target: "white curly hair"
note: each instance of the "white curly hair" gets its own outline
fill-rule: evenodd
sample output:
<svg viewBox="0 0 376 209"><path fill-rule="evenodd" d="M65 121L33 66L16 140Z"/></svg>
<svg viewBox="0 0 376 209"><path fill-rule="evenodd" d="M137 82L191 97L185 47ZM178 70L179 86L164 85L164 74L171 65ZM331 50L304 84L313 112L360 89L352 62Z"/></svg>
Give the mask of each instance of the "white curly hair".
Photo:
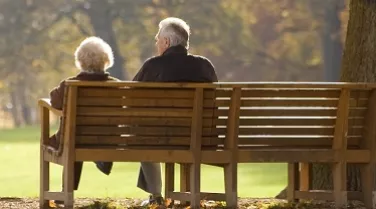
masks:
<svg viewBox="0 0 376 209"><path fill-rule="evenodd" d="M158 36L168 38L170 42L170 47L180 45L184 46L188 50L189 46L190 26L183 20L179 18L173 17L168 17L170 18L163 19L159 24L159 31L157 35Z"/></svg>
<svg viewBox="0 0 376 209"><path fill-rule="evenodd" d="M112 50L110 46L103 40L101 38L92 36L87 38L81 42L74 53L75 57L75 64L81 71L94 73L99 72L103 72L114 65L114 58Z"/></svg>

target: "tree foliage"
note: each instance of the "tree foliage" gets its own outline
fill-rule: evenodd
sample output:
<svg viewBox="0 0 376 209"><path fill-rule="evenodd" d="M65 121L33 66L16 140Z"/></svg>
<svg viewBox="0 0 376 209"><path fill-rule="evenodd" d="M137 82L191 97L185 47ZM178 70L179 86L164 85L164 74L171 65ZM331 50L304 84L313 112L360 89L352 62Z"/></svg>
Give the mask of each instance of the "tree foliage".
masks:
<svg viewBox="0 0 376 209"><path fill-rule="evenodd" d="M114 75L127 80L132 78L145 60L155 54L154 37L158 29L158 24L161 19L170 16L180 17L190 24L192 31L189 51L208 57L213 63L221 81L315 81L328 80L324 71L333 70L327 67L337 68L335 64L330 64L331 56L342 54L341 49L333 52L326 46L342 46L346 27L348 13L343 0L322 1L318 0L301 1L291 0L255 0L251 1L237 0L122 0L24 0L20 1L2 0L0 4L0 94L19 111L21 105L33 112L37 98L47 96L48 91L62 79L75 73L73 53L76 47L86 36L97 35L108 41L114 50L116 66L109 71ZM327 19L340 22L340 28L333 27ZM330 17L326 15L324 8L334 8ZM14 112L14 117L19 117L19 124L24 123L25 119Z"/></svg>

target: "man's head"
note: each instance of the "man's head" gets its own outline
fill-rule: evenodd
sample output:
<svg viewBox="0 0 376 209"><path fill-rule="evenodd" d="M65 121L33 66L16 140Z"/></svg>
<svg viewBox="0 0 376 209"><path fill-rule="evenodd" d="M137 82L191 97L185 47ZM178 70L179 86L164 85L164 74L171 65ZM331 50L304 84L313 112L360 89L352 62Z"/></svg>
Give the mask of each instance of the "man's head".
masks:
<svg viewBox="0 0 376 209"><path fill-rule="evenodd" d="M84 72L96 73L105 71L109 68L113 66L114 60L113 53L111 48L106 42L101 39L97 37L89 37L82 41L81 43L77 48L75 52L75 63L78 68Z"/></svg>
<svg viewBox="0 0 376 209"><path fill-rule="evenodd" d="M181 45L187 49L189 48L189 42L190 28L188 24L184 21L182 19L171 17L170 17L163 20L159 23L159 30L155 38L156 40L156 45L158 52L159 55L162 55L169 47Z"/></svg>

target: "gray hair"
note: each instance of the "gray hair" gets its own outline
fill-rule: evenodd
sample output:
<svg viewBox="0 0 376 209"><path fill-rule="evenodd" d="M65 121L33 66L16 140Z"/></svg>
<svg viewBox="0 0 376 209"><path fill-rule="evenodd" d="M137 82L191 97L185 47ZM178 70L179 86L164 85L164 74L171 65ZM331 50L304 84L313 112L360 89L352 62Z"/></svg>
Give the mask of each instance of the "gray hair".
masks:
<svg viewBox="0 0 376 209"><path fill-rule="evenodd" d="M189 47L189 43L190 27L186 22L181 19L173 17L170 17L163 20L159 23L159 29L158 36L168 38L170 42L170 47L175 46L181 45L184 46L187 50Z"/></svg>
<svg viewBox="0 0 376 209"><path fill-rule="evenodd" d="M80 44L77 48L75 52L75 63L78 68L82 71L94 73L103 72L114 65L114 57L113 52L110 46L103 40L101 38L92 36L87 38L83 41Z"/></svg>

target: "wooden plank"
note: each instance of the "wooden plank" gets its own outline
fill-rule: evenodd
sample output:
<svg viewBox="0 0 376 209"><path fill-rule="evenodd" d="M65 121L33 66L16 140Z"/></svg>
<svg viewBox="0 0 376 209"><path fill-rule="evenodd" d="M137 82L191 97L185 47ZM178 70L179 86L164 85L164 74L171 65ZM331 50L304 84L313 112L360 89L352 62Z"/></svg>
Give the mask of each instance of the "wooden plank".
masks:
<svg viewBox="0 0 376 209"><path fill-rule="evenodd" d="M242 92L240 88L234 88L232 94L231 99L231 103L229 113L229 119L227 120L227 124L226 137L224 145L225 150L227 150L231 153L230 158L230 163L224 166L225 182L226 206L230 208L237 208L237 200L238 196L237 193L238 189L237 184L238 184L237 179L237 164L238 146L239 124L241 94Z"/></svg>
<svg viewBox="0 0 376 209"><path fill-rule="evenodd" d="M270 126L272 127L258 127L240 128L239 131L239 135L333 135L334 131L334 127L288 127L290 126L282 127L274 127ZM221 133L220 129L216 129Z"/></svg>
<svg viewBox="0 0 376 209"><path fill-rule="evenodd" d="M143 98L193 98L194 94L194 91L190 89L167 89L153 88L155 89L147 88L106 88L95 87L91 88L80 88L78 92L79 97L116 97L120 97Z"/></svg>
<svg viewBox="0 0 376 209"><path fill-rule="evenodd" d="M328 118L323 117L315 118L289 118L285 117L283 118L269 117L259 118L253 117L255 118L240 118L240 126L249 126L256 125L263 126L261 125L278 126L284 125L287 126L301 126L318 125L327 126L334 125L335 123L335 119L326 117ZM216 124L221 126L223 122L220 119Z"/></svg>
<svg viewBox="0 0 376 209"><path fill-rule="evenodd" d="M45 191L44 194L46 200L59 200L63 201L64 199L64 193L62 192L51 192ZM48 203L47 204L48 206Z"/></svg>
<svg viewBox="0 0 376 209"><path fill-rule="evenodd" d="M202 122L204 91L202 88L197 88L195 91L192 119L191 132L191 140L190 151L193 156L193 163L189 166L191 166L190 171L190 181L191 203L191 207L196 208L200 208L200 194L201 186L200 182L201 174L201 145L202 133L203 127Z"/></svg>
<svg viewBox="0 0 376 209"><path fill-rule="evenodd" d="M259 127L253 126L255 127L250 127L246 128L240 127L239 132L240 135L333 135L334 131L334 128L330 126L321 126L323 127L309 126L302 127L296 126L284 126L286 127L281 126ZM348 135L361 135L362 133L362 127L354 127L349 130L350 134ZM214 132L211 133L218 133L222 134L222 129L219 128Z"/></svg>
<svg viewBox="0 0 376 209"><path fill-rule="evenodd" d="M176 163L193 163L193 157L192 153L188 150L149 150L139 149L135 150L125 149L106 149L76 148L76 161L101 161L124 162L153 162ZM224 164L230 162L229 155L230 153L226 151L206 151L206 150L202 152L202 163L208 164L219 163ZM213 156L217 156L214 159Z"/></svg>
<svg viewBox="0 0 376 209"><path fill-rule="evenodd" d="M325 163L334 162L336 157L336 152L329 150L314 150L304 149L298 150L300 149L294 150L264 150L239 150L239 156L238 154L239 163L262 162L282 162L286 163L286 162L290 163L299 162L320 162Z"/></svg>
<svg viewBox="0 0 376 209"><path fill-rule="evenodd" d="M66 117L64 123L64 142L63 147L64 145L63 155L64 159L63 164L63 176L64 182L63 180L64 190L64 206L68 208L73 208L74 202L73 189L74 191L74 173L75 151L75 140L76 122L75 124L76 114L77 91L77 87L69 87L65 93L67 95L66 112Z"/></svg>
<svg viewBox="0 0 376 209"><path fill-rule="evenodd" d="M306 191L310 190L310 182L311 178L310 173L310 164L308 163L300 163L299 166L299 190L302 191Z"/></svg>
<svg viewBox="0 0 376 209"><path fill-rule="evenodd" d="M312 98L306 99L301 99L303 98L295 99L280 99L276 98L268 99L253 98L251 99L242 99L241 104L242 107L250 107L248 106L257 107L337 107L338 103L338 99L315 99L317 98L311 99ZM359 100L352 99L351 101L350 99L350 106L353 107L366 107L368 101L367 99L363 99ZM216 100L215 103L216 106L228 106L229 102L229 100Z"/></svg>
<svg viewBox="0 0 376 209"><path fill-rule="evenodd" d="M376 88L376 84L370 83L336 82L226 82L204 83L186 83L152 82L143 82L125 81L119 82L105 81L107 82L99 81L98 82L92 81L77 81L71 80L66 82L68 86L105 87L129 87L152 88L185 88L189 89L196 88L258 88L292 88L315 89L319 88L324 89L332 89L330 88L339 89L361 89L366 90Z"/></svg>
<svg viewBox="0 0 376 209"><path fill-rule="evenodd" d="M322 137L315 136L307 137L302 136L298 137L284 136L286 137L280 136L273 137L271 136L262 137L260 136L254 136L253 138L251 137L239 138L239 145L266 145L286 147L290 146L294 146L298 147L301 146L314 147L325 146L327 147L332 145L332 143L333 137L322 136ZM359 145L360 141L361 141L361 137L353 137L349 139L349 141L348 145L351 146ZM222 141L216 140L212 143L219 143Z"/></svg>
<svg viewBox="0 0 376 209"><path fill-rule="evenodd" d="M366 149L370 151L370 161L365 164L362 164L360 168L361 174L361 181L362 189L363 193L362 198L366 208L376 208L376 203L373 197L376 191L376 188L374 182L375 171L376 157L376 145L375 141L376 135L376 90L373 90L370 95L368 107L366 117L365 116L364 135L363 133L364 138L361 142L360 147L362 149Z"/></svg>
<svg viewBox="0 0 376 209"><path fill-rule="evenodd" d="M334 199L336 207L341 207L347 204L346 169L346 158L345 160L347 145L348 119L350 110L349 106L350 92L349 90L342 90L341 93L340 100L338 106L336 123L333 144L333 150L336 150L339 155L339 161L333 165L333 191Z"/></svg>
<svg viewBox="0 0 376 209"><path fill-rule="evenodd" d="M174 126L181 127L179 126L187 127L191 127L191 118L185 117L154 117L122 116L113 116L109 117L103 116L77 116L77 125L129 125L154 126ZM296 118L292 118L285 116L287 117L264 117L260 118L258 117L240 118L240 126L264 125L275 126L281 125L290 126L307 126L314 125L329 126L335 124L335 117L322 117L314 118L310 117ZM227 118L204 118L203 123L204 127L223 126L227 126ZM364 119L360 117L356 118L349 119L349 124L356 126L362 126L364 122Z"/></svg>
<svg viewBox="0 0 376 209"><path fill-rule="evenodd" d="M52 154L53 153L49 153L45 151L44 150L43 156L44 154L44 159L45 161L55 163L53 164L63 165L63 157L61 156L57 156L56 152Z"/></svg>
<svg viewBox="0 0 376 209"><path fill-rule="evenodd" d="M97 144L98 145L118 145L122 144L127 145L189 145L190 143L190 137L169 137L147 136L123 136L125 137L119 136L77 136L76 140L76 144L79 145ZM208 145L210 145L209 143L211 142L208 140L206 140Z"/></svg>
<svg viewBox="0 0 376 209"><path fill-rule="evenodd" d="M42 107L46 108L57 116L63 116L63 115L62 111L57 109L53 108L51 104L50 99L40 99L38 102L38 106L41 107Z"/></svg>
<svg viewBox="0 0 376 209"><path fill-rule="evenodd" d="M120 106L159 107L192 107L193 99L186 99L156 98L122 98L106 97L104 100L100 97L84 97L79 100L79 105L86 106ZM241 101L241 106L244 107L337 107L338 103L338 99L326 98L323 99L319 98L298 98L300 99L292 98L243 98ZM213 97L209 97L204 100L204 107L229 107L230 103L230 97L222 99L218 98ZM358 99L350 99L350 107L366 107L368 102L368 98L362 98Z"/></svg>
<svg viewBox="0 0 376 209"><path fill-rule="evenodd" d="M297 98L308 98L312 97L325 98L338 98L341 92L337 89L323 89L325 90L317 89L248 89L250 90L246 89L242 91L242 98L253 97L269 97L290 98L290 97Z"/></svg>
<svg viewBox="0 0 376 209"><path fill-rule="evenodd" d="M117 136L77 136L76 140L78 145L86 145L90 144L105 145L117 145L121 144L132 145L190 145L190 137L168 137L146 136L123 136L125 137ZM332 145L333 137L321 136L307 136L309 137L301 136L294 137L288 136L251 136L243 138L239 138L239 146L250 145L267 145L275 147L297 147L318 147L322 146L327 147ZM219 145L224 145L224 138L212 137L202 137L202 146ZM358 146L361 140L361 136L357 137L350 137L348 143L349 146Z"/></svg>
<svg viewBox="0 0 376 209"><path fill-rule="evenodd" d="M240 118L240 126L263 125L276 126L280 125L291 126L309 126L313 125L313 126L317 125L326 126L334 125L335 123L335 118L333 117L320 117L314 118L306 117L300 118L278 117L266 117L260 118L254 117L252 118ZM352 118L354 119L349 119L349 123L350 123L355 126L362 126L364 121L363 118ZM216 125L225 125L226 121L226 119L218 119L214 121L215 126Z"/></svg>
<svg viewBox="0 0 376 209"><path fill-rule="evenodd" d="M231 98L232 92L232 88L222 89L223 88L218 88L214 90L209 89L205 89L204 92L204 100L208 99L223 98Z"/></svg>
<svg viewBox="0 0 376 209"><path fill-rule="evenodd" d="M81 135L94 136L98 135L113 136L127 135L148 136L176 136L180 137L189 136L191 129L188 127L163 127L141 126L132 127L126 126L127 127L105 126L77 126L77 131L76 133L79 137ZM277 127L258 127L254 126L252 127L243 127L239 128L239 135L243 136L256 135L291 135L289 136L298 135L333 135L334 131L334 127L313 127L315 126L307 127L292 127L288 126L284 127L281 126ZM202 128L202 136L212 136L225 135L227 131L228 131L226 127L221 128ZM362 131L362 128L351 128L351 135L361 135Z"/></svg>
<svg viewBox="0 0 376 209"><path fill-rule="evenodd" d="M191 127L191 118L175 117L140 117L134 116L136 117L122 116L123 117L115 116L111 117L95 116L77 116L77 125L129 125L152 126L166 126L187 127ZM212 120L207 118L206 123L210 123L212 126Z"/></svg>
<svg viewBox="0 0 376 209"><path fill-rule="evenodd" d="M151 127L147 126L141 127L140 126L136 127L126 127L106 126L77 126L76 135L94 135L119 136L123 134L129 134L133 135L134 134L138 136L189 136L191 131L190 127ZM207 132L211 131L209 128Z"/></svg>
<svg viewBox="0 0 376 209"><path fill-rule="evenodd" d="M355 150L348 150L346 151L344 156L343 157L339 157L342 155L338 155L337 158L340 159L343 158L345 162L352 163L364 163L369 162L371 158L371 154L369 150L365 149L357 149ZM337 160L339 161L341 160Z"/></svg>
<svg viewBox="0 0 376 209"><path fill-rule="evenodd" d="M44 148L43 150L44 145L48 142L49 138L50 130L49 132L50 127L49 122L49 110L45 107L39 106L40 114L41 133L40 146L40 199L40 205L43 209L43 207L47 207L49 203L48 200L48 196L44 195L46 191L49 191L50 177L50 170L49 163L44 157Z"/></svg>
<svg viewBox="0 0 376 209"><path fill-rule="evenodd" d="M117 108L95 107L78 107L77 110L77 114L80 116L104 116L108 117L115 116L129 116L150 117L191 117L192 115L192 110L190 109L167 108Z"/></svg>
<svg viewBox="0 0 376 209"><path fill-rule="evenodd" d="M76 161L97 161L120 162L152 162L181 163L190 163L193 161L193 157L191 153L187 150L124 150L116 149L118 150L110 149L100 149L76 148Z"/></svg>
<svg viewBox="0 0 376 209"><path fill-rule="evenodd" d="M173 163L166 163L165 166L165 198L169 198L171 197L171 193L174 192L175 187L174 189L175 171L175 164ZM172 201L172 205L174 204Z"/></svg>
<svg viewBox="0 0 376 209"><path fill-rule="evenodd" d="M266 116L306 116L304 117L311 116L309 117L318 116L336 116L336 109L326 109L322 108L308 109L287 109L285 108L273 109L257 108L259 109L253 108L255 109L241 109L240 113L241 117L254 116L259 116L257 117ZM228 110L224 109L221 109L217 110L204 110L204 117L223 116L227 116L228 114ZM360 108L356 109L351 109L350 114L351 117L363 117L365 113L366 109L364 108Z"/></svg>
<svg viewBox="0 0 376 209"><path fill-rule="evenodd" d="M115 107L127 106L136 107L180 107L191 108L193 105L193 99L178 99L172 98L174 99L168 98L134 98L128 97L124 98L120 97L83 97L78 99L78 106L84 106ZM209 100L207 103L209 104Z"/></svg>
<svg viewBox="0 0 376 209"><path fill-rule="evenodd" d="M188 164L180 164L180 192L186 192L190 191L190 165ZM185 200L189 200L190 199L190 195L189 197ZM187 202L182 203L185 204L187 204ZM171 198L174 199L178 199L176 198Z"/></svg>
<svg viewBox="0 0 376 209"><path fill-rule="evenodd" d="M99 144L97 145L121 145L119 144L128 145L190 145L191 140L190 136L184 137L179 137L175 136L171 137L165 136L90 136L80 135L82 136L77 136L76 140L78 145ZM220 138L214 137L203 137L202 141L202 145L205 146L223 144L224 140Z"/></svg>
<svg viewBox="0 0 376 209"><path fill-rule="evenodd" d="M287 200L292 202L296 201L295 192L295 191L299 189L299 186L298 163L288 163L288 176L287 195Z"/></svg>

